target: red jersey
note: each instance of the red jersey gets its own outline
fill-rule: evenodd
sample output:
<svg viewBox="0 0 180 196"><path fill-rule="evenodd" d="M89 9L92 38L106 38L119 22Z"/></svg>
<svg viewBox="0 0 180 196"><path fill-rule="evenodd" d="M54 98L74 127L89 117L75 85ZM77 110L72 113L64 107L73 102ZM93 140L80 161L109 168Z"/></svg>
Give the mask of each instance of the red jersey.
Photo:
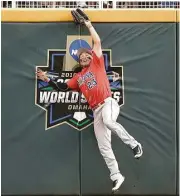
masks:
<svg viewBox="0 0 180 196"><path fill-rule="evenodd" d="M96 56L95 52L92 52L93 59L92 60L90 64L90 66L83 68L81 72L78 73L72 78L67 82L68 87L74 90L80 90L83 94L85 97L91 108L93 108L106 99L106 98L111 97L111 93L110 86L106 73L104 64L104 60L103 55L99 58Z"/></svg>

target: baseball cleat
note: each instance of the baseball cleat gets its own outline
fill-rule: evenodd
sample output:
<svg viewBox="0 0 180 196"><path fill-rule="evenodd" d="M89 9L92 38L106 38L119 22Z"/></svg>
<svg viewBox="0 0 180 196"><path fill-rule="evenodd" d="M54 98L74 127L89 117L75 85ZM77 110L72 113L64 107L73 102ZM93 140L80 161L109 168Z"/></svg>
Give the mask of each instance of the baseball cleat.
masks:
<svg viewBox="0 0 180 196"><path fill-rule="evenodd" d="M137 159L141 157L143 153L142 147L140 143L138 143L136 147L133 149L134 157L135 158Z"/></svg>
<svg viewBox="0 0 180 196"><path fill-rule="evenodd" d="M125 177L124 176L120 176L119 179L118 179L114 181L113 182L113 186L112 191L113 193L117 191L118 191L118 190L124 181Z"/></svg>

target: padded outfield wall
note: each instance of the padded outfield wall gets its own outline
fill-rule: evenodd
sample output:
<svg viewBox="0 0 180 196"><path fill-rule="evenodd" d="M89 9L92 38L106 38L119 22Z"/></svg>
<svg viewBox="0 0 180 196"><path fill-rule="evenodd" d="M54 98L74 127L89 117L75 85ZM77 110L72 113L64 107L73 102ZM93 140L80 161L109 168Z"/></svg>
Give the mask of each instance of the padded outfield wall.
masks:
<svg viewBox="0 0 180 196"><path fill-rule="evenodd" d="M19 11L2 11L2 194L11 194L20 195L33 194L88 195L111 194L111 183L108 170L99 152L93 130L93 123L79 131L71 125L66 123L57 125L46 130L46 112L35 104L35 83L35 66L47 66L54 60L48 58L50 50L56 53L69 52L67 45L67 37L72 35L81 36L89 35L85 28L80 29L71 22L70 11L26 11L26 15ZM142 195L177 195L177 177L178 162L177 158L178 140L178 132L176 116L177 96L177 74L178 64L177 60L178 48L177 40L178 34L178 13L174 11L123 11L119 10L108 13L104 11L91 11L87 12L101 38L104 53L110 51L107 64L121 69L123 89L123 102L118 120L127 130L131 134L143 144L144 156L139 160L134 160L132 153L116 136L112 135L112 145L122 173L125 175L126 179L119 194ZM58 64L58 58L53 61ZM62 103L59 108L64 107Z"/></svg>

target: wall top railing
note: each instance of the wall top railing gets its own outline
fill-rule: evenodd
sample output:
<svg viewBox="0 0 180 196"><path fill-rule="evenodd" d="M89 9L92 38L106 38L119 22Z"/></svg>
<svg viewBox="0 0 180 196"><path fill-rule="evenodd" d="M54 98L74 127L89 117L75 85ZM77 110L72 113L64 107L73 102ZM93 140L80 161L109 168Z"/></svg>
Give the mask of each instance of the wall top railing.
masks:
<svg viewBox="0 0 180 196"><path fill-rule="evenodd" d="M59 0L51 1L46 0L40 1L41 0L34 1L30 0L22 1L14 0L12 1L1 1L1 8L4 9L52 9L72 9L77 7L81 7L87 9L140 9L138 8L144 9L142 8L147 9L147 8L152 9L156 8L157 9L179 9L180 7L180 1L174 0L176 1L151 1L143 0L145 1L129 0L122 1L116 0L110 1L100 0L72 1L74 0L64 1L57 1Z"/></svg>

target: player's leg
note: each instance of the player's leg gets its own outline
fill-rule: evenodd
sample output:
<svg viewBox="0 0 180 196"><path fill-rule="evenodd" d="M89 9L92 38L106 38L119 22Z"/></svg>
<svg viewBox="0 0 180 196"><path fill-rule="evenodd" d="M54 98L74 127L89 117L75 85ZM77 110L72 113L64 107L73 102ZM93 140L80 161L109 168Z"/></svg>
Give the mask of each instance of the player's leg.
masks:
<svg viewBox="0 0 180 196"><path fill-rule="evenodd" d="M109 99L104 105L102 111L102 115L104 124L106 125L108 129L109 129L113 132L118 136L120 137L123 142L132 148L134 153L135 158L139 158L142 154L143 153L142 149L141 144L134 139L125 129L122 125L116 122L117 118L119 114L119 110L120 110L118 103L113 99Z"/></svg>
<svg viewBox="0 0 180 196"><path fill-rule="evenodd" d="M104 125L102 117L102 109L99 110L94 112L94 130L98 145L100 152L103 157L110 172L110 177L113 182L113 189L111 190L115 191L118 189L123 182L124 181L124 177L122 175L119 170L118 164L117 162L111 146L111 131Z"/></svg>

